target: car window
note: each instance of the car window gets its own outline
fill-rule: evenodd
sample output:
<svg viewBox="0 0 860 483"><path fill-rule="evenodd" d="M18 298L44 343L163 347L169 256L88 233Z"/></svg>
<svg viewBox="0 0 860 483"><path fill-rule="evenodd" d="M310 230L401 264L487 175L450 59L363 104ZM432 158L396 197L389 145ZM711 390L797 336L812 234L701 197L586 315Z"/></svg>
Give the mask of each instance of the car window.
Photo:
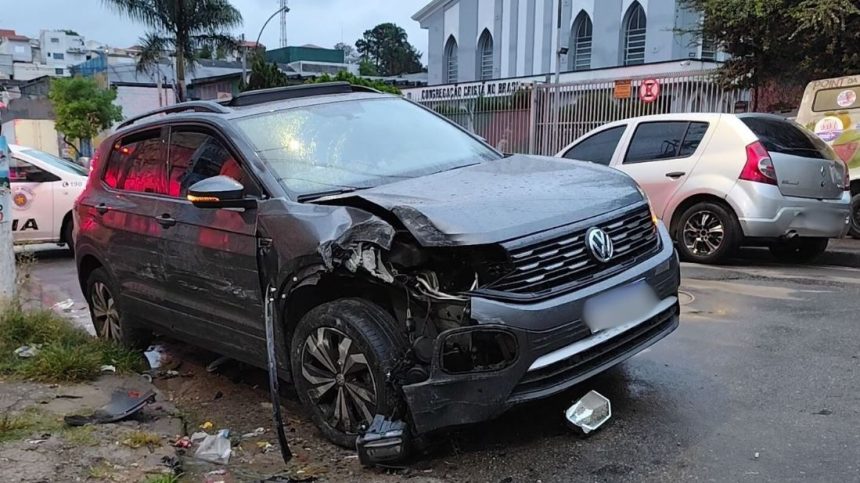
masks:
<svg viewBox="0 0 860 483"><path fill-rule="evenodd" d="M639 124L632 138L625 157L624 164L632 164L691 156L696 150L708 129L708 123L681 121L669 121L665 122L648 122Z"/></svg>
<svg viewBox="0 0 860 483"><path fill-rule="evenodd" d="M811 158L835 160L839 159L831 148L818 137L802 128L797 124L786 120L760 117L741 117L742 122L752 130L769 152L787 154Z"/></svg>
<svg viewBox="0 0 860 483"><path fill-rule="evenodd" d="M42 162L47 164L56 169L64 171L68 173L83 176L88 176L88 171L83 167L70 161L58 157L45 152L33 149L23 149L21 153L37 159Z"/></svg>
<svg viewBox="0 0 860 483"><path fill-rule="evenodd" d="M47 182L58 181L60 178L53 174L28 162L13 156L9 158L9 177L11 182Z"/></svg>
<svg viewBox="0 0 860 483"><path fill-rule="evenodd" d="M573 147L564 154L564 157L568 159L588 161L608 166L627 125L610 128L595 134L585 139Z"/></svg>
<svg viewBox="0 0 860 483"><path fill-rule="evenodd" d="M162 194L166 193L164 168L165 160L163 146L159 130L129 135L116 143L109 159L104 178L105 183L112 188L129 191Z"/></svg>
<svg viewBox="0 0 860 483"><path fill-rule="evenodd" d="M218 138L201 129L176 127L172 129L168 146L168 195L176 197L185 197L189 187L199 181L218 175L226 175L236 180L245 186L247 195L259 195L255 184L230 152Z"/></svg>

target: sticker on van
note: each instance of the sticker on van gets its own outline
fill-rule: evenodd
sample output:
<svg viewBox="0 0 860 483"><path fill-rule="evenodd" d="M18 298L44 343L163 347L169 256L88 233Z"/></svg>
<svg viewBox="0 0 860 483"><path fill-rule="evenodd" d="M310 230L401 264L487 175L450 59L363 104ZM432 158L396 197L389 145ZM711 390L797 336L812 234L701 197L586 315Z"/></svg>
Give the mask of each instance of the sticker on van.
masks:
<svg viewBox="0 0 860 483"><path fill-rule="evenodd" d="M857 98L857 94L852 90L842 90L837 97L836 102L840 107L847 108L853 106Z"/></svg>
<svg viewBox="0 0 860 483"><path fill-rule="evenodd" d="M842 121L839 117L831 116L827 116L817 122L813 132L826 142L831 142L840 136L844 129L844 125Z"/></svg>

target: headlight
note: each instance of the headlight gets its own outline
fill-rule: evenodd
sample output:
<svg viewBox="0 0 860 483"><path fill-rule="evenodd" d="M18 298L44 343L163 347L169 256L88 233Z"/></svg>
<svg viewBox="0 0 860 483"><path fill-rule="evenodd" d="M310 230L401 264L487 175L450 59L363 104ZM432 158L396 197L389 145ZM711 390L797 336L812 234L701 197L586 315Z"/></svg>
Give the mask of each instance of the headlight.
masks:
<svg viewBox="0 0 860 483"><path fill-rule="evenodd" d="M655 211L651 202L645 191L637 184L637 188L640 193L645 201L648 205L651 216L652 222L656 225L659 219L658 215Z"/></svg>

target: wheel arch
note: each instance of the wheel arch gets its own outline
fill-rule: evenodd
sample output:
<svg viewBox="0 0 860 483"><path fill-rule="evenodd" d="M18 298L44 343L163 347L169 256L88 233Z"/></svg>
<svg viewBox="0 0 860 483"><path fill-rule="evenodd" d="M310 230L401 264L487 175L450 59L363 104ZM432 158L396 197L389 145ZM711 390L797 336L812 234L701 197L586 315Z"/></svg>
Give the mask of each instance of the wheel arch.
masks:
<svg viewBox="0 0 860 483"><path fill-rule="evenodd" d="M712 202L724 206L734 217L737 222L738 218L737 212L732 205L728 202L726 198L710 193L697 193L686 198L675 206L670 216L669 225L670 236L675 239L682 214L690 207L701 202Z"/></svg>
<svg viewBox="0 0 860 483"><path fill-rule="evenodd" d="M96 269L103 268L107 270L101 260L91 253L82 253L79 257L77 267L78 277L81 289L85 297L87 296L87 290L86 283L90 276Z"/></svg>
<svg viewBox="0 0 860 483"><path fill-rule="evenodd" d="M73 223L72 210L69 210L64 216L61 223L60 228L59 236L58 238L61 243L68 243L69 240L65 240L66 228L69 223Z"/></svg>
<svg viewBox="0 0 860 483"><path fill-rule="evenodd" d="M850 192L852 197L855 196L860 195L860 179L855 179L850 182Z"/></svg>

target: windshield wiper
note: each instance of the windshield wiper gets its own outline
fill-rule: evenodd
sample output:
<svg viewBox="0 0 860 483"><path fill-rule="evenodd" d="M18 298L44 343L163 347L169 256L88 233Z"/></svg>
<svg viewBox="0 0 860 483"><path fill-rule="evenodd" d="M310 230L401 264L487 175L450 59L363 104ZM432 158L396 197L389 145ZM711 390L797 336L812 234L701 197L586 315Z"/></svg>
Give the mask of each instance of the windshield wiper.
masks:
<svg viewBox="0 0 860 483"><path fill-rule="evenodd" d="M301 202L310 201L316 199L328 196L338 195L353 192L364 188L347 187L343 188L299 195L296 201Z"/></svg>

